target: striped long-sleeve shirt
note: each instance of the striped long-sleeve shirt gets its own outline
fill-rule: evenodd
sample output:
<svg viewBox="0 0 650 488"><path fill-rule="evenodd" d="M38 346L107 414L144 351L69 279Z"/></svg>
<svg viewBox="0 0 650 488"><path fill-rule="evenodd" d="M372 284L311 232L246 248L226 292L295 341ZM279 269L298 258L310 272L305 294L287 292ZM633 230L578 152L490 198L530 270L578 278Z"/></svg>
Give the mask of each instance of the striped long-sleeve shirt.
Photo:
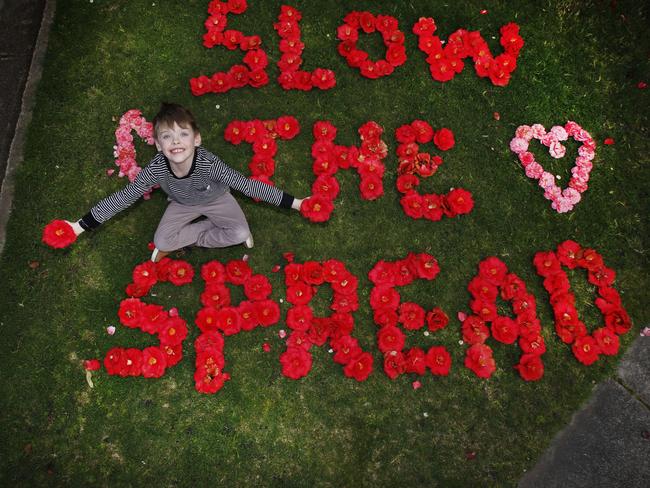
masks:
<svg viewBox="0 0 650 488"><path fill-rule="evenodd" d="M180 178L175 176L166 157L160 151L142 170L133 182L99 202L80 220L80 225L87 230L95 228L132 204L154 186L159 185L171 200L186 205L193 205L209 203L233 188L252 198L258 199L283 208L291 208L294 197L270 185L246 177L223 162L220 158L200 146L196 148L191 169L186 176Z"/></svg>

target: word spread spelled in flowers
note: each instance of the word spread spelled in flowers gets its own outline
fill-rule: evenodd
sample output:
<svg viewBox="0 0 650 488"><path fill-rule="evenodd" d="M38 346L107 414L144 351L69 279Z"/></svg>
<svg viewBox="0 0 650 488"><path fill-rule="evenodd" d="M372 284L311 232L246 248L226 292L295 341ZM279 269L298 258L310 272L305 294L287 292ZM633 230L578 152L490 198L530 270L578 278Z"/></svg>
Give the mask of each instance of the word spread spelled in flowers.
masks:
<svg viewBox="0 0 650 488"><path fill-rule="evenodd" d="M284 320L291 332L286 339L287 349L280 355L283 376L293 379L305 377L312 367L311 347L329 344L334 353L333 360L342 365L344 375L362 382L373 372L373 355L362 348L354 336L354 312L359 309L358 280L339 260L295 262L288 252L285 270L286 300L290 305ZM616 355L619 349L618 336L628 332L632 325L618 292L612 287L616 273L605 265L600 253L569 240L560 244L556 251L539 252L535 255L534 264L549 293L555 317L555 330L562 341L571 345L574 355L583 365L593 364L602 355ZM469 344L463 363L479 377L487 379L498 369L490 347L485 343L490 336L501 344L518 344L523 353L514 367L525 381L537 381L544 375L541 357L546 348L536 310L536 300L519 277L508 270L505 263L496 257L489 257L479 262L477 275L469 283L471 315L460 314L462 342ZM281 320L280 304L272 298L272 286L264 275L254 273L247 261L235 260L225 264L213 260L202 266L200 274L206 285L199 298L203 306L196 315L195 322L201 332L194 345L196 354L195 387L200 393L216 393L231 376L225 372L224 337L276 324ZM426 324L431 333L444 328L450 322L447 315L439 306L427 311L418 303L401 301L398 289L421 279L433 281L441 271L438 261L427 253L409 253L405 258L395 261L378 261L368 274L373 286L369 298L374 320L380 328L377 334L377 346L383 354L383 370L392 380L403 374L425 374L427 369L434 375L449 375L452 365L451 353L442 345L431 346L426 352L420 347L405 348L406 336L399 324L407 331L419 330ZM164 258L158 263L148 262L135 266L132 282L126 288L127 298L120 303L118 315L122 325L158 336L159 345L140 349L115 347L108 351L102 363L110 375L158 377L182 359L182 344L188 333L187 326L175 308L167 311L160 305L148 304L141 300L159 281L181 286L192 282L195 270L185 261ZM604 325L589 333L585 324L579 319L570 282L563 268L588 270L588 281L599 289L595 304L604 317ZM333 291L330 316L316 317L310 304L319 287L329 285ZM496 301L499 296L511 305L515 318L498 314ZM242 287L246 298L238 304L233 303L228 285ZM87 369L97 369L101 366L95 359L84 362Z"/></svg>

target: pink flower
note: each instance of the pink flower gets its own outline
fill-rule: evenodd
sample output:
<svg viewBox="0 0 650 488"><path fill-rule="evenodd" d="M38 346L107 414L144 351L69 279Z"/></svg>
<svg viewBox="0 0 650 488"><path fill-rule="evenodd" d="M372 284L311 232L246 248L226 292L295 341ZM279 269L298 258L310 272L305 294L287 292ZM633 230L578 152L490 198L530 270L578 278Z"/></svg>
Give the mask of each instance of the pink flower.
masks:
<svg viewBox="0 0 650 488"><path fill-rule="evenodd" d="M574 205L578 203L581 199L581 195L580 192L573 188L569 187L570 188L567 188L562 191L562 195L570 204Z"/></svg>
<svg viewBox="0 0 650 488"><path fill-rule="evenodd" d="M546 134L546 129L540 124L535 124L531 127L534 139L540 139L541 141L542 137Z"/></svg>
<svg viewBox="0 0 650 488"><path fill-rule="evenodd" d="M527 140L522 138L516 137L511 140L510 145L510 150L516 153L521 153L527 151L529 144Z"/></svg>
<svg viewBox="0 0 650 488"><path fill-rule="evenodd" d="M523 152L518 154L519 159L522 165L522 166L526 167L530 164L535 162L534 156L532 153L528 152Z"/></svg>
<svg viewBox="0 0 650 488"><path fill-rule="evenodd" d="M556 200L556 199L561 197L562 193L561 189L557 186L552 186L554 187L547 188L544 194L544 197L549 200Z"/></svg>
<svg viewBox="0 0 650 488"><path fill-rule="evenodd" d="M533 138L533 129L528 125L520 125L515 132L515 136L520 138L529 141Z"/></svg>
<svg viewBox="0 0 650 488"><path fill-rule="evenodd" d="M565 155L566 151L566 147L564 146L559 142L555 141L550 144L549 148L549 152L552 157L557 159L561 158Z"/></svg>
<svg viewBox="0 0 650 488"><path fill-rule="evenodd" d="M589 148L584 145L578 149L578 151L579 155L589 160L593 160L595 154L594 150Z"/></svg>
<svg viewBox="0 0 650 488"><path fill-rule="evenodd" d="M548 132L542 137L540 142L544 145L548 147L549 147L554 143L558 142L558 140L554 133Z"/></svg>
<svg viewBox="0 0 650 488"><path fill-rule="evenodd" d="M537 162L533 162L526 166L526 170L525 172L528 177L536 179L539 179L542 175L544 171L541 165L540 166Z"/></svg>
<svg viewBox="0 0 650 488"><path fill-rule="evenodd" d="M558 141L564 141L568 139L568 136L567 132L564 127L560 126L553 126L550 132L554 134Z"/></svg>
<svg viewBox="0 0 650 488"><path fill-rule="evenodd" d="M539 186L545 189L551 188L551 187L555 186L555 179L553 175L548 172L544 171L539 179Z"/></svg>
<svg viewBox="0 0 650 488"><path fill-rule="evenodd" d="M564 198L560 198L552 203L551 205L553 209L554 209L559 213L564 213L569 211L573 209L573 205L565 199Z"/></svg>

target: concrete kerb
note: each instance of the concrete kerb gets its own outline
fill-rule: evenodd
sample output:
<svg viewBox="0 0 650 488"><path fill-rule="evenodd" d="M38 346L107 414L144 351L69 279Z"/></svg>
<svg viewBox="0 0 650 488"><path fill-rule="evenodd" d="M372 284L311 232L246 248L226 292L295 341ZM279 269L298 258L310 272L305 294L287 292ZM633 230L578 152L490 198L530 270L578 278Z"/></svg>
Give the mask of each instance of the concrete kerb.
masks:
<svg viewBox="0 0 650 488"><path fill-rule="evenodd" d="M9 152L5 176L0 189L0 256L2 252L6 241L6 229L13 203L14 189L14 176L16 170L22 162L24 157L24 147L27 129L31 121L37 87L42 75L42 69L48 42L49 35L56 8L56 0L46 0L43 16L33 54L28 76L22 98L21 111L17 123ZM0 7L4 4L4 0L0 0Z"/></svg>

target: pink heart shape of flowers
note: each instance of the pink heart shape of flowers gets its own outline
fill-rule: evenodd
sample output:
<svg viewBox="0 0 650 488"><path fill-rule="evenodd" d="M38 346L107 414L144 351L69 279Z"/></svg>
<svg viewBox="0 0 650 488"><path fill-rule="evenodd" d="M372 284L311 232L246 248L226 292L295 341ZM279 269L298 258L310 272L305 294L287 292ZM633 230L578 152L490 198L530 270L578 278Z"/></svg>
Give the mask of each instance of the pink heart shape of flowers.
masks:
<svg viewBox="0 0 650 488"><path fill-rule="evenodd" d="M588 187L589 176L593 166L592 161L595 155L596 144L591 135L575 122L569 121L563 126L553 126L549 132L541 124L527 125L522 125L517 128L515 136L510 142L510 149L516 153L528 177L538 180L539 184L545 191L544 197L552 201L551 207L559 213L564 213L572 210L581 199L581 195ZM560 141L565 141L570 137L583 144L578 148L578 156L571 171L572 175L567 188L561 189L555 182L554 176L545 170L535 159L534 155L528 150L530 141L535 138L548 147L550 155L557 159L564 157L567 148Z"/></svg>

